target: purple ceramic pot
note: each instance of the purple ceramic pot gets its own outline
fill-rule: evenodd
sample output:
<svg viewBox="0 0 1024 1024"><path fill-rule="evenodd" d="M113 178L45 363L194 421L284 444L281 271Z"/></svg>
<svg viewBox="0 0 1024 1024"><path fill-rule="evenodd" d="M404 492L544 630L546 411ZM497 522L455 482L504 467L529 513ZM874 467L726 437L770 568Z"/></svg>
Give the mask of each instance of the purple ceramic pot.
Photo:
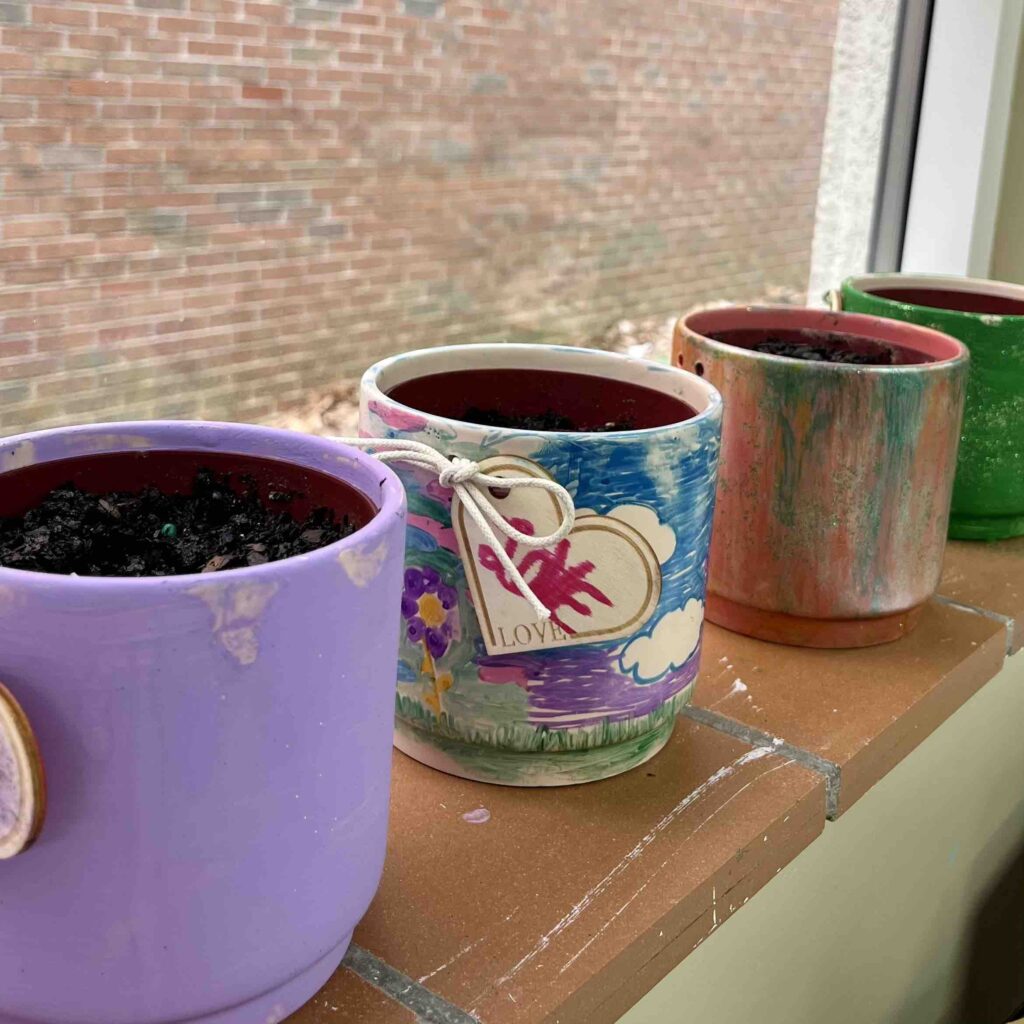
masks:
<svg viewBox="0 0 1024 1024"><path fill-rule="evenodd" d="M246 1024L280 1021L311 996L336 968L378 884L386 846L394 676L406 506L401 485L388 469L356 450L297 433L233 424L161 422L100 425L35 433L0 442L0 514L11 514L29 492L86 464L84 478L107 488L130 469L136 487L179 477L184 464L239 468L256 476L261 488L282 485L366 520L352 536L311 553L263 565L211 574L156 578L82 578L0 569L0 675L27 715L46 767L49 805L41 833L32 849L0 864L0 1024L148 1024L193 1021ZM52 462L81 457L92 461L53 469Z"/></svg>

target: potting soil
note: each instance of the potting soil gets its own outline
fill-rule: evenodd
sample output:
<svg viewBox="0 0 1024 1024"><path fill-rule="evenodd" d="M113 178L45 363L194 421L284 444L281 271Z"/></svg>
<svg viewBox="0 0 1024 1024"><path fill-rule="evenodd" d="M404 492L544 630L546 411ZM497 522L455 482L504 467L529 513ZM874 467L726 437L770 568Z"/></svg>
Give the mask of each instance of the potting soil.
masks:
<svg viewBox="0 0 1024 1024"><path fill-rule="evenodd" d="M165 494L151 486L140 491L93 494L69 483L52 490L39 505L20 516L0 520L0 566L64 575L130 577L167 576L218 571L271 562L318 549L351 534L357 528L346 515L339 520L329 508L315 508L300 522L286 508L270 509L257 497L255 485L241 477L239 490L232 489L227 479L208 469L199 469L189 494ZM292 496L278 493L277 499L283 507Z"/></svg>

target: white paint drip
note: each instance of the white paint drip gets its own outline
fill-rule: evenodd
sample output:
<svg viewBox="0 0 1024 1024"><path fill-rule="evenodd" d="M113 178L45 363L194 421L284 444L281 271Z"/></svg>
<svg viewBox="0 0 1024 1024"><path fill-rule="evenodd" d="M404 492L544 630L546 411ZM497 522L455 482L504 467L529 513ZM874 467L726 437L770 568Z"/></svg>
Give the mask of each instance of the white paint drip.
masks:
<svg viewBox="0 0 1024 1024"><path fill-rule="evenodd" d="M453 964L485 941L486 934L458 951L453 957L430 972L417 979L420 984L421 984L450 967Z"/></svg>
<svg viewBox="0 0 1024 1024"><path fill-rule="evenodd" d="M30 441L22 441L4 454L1 458L3 472L10 471L34 465L36 458L35 443Z"/></svg>
<svg viewBox="0 0 1024 1024"><path fill-rule="evenodd" d="M699 825L693 831L692 835L697 833L709 822L749 788L771 773L794 763L793 760L787 760L763 772L740 788L728 798ZM770 748L759 748L767 754L773 753Z"/></svg>
<svg viewBox="0 0 1024 1024"><path fill-rule="evenodd" d="M487 823L491 817L490 811L486 808L482 806L462 814L462 820L470 824L477 825Z"/></svg>
<svg viewBox="0 0 1024 1024"><path fill-rule="evenodd" d="M359 548L346 549L340 552L337 559L351 582L360 588L364 588L377 577L386 559L388 551L388 544L386 540L382 540L378 546L371 550Z"/></svg>
<svg viewBox="0 0 1024 1024"><path fill-rule="evenodd" d="M550 946L552 941L576 921L613 882L636 861L652 842L663 832L688 808L720 782L730 777L747 764L772 754L771 748L756 748L745 753L728 765L724 766L684 798L667 814L629 851L621 861L580 899L548 932L542 935L534 947L528 952L504 975L497 979L494 987L499 988L513 979L522 969Z"/></svg>
<svg viewBox="0 0 1024 1024"><path fill-rule="evenodd" d="M710 711L720 704L741 693L746 693L749 687L743 682L741 678L737 677L734 681L729 692L709 706ZM732 665L727 667L731 669ZM752 699L750 696L748 699Z"/></svg>
<svg viewBox="0 0 1024 1024"><path fill-rule="evenodd" d="M257 659L259 651L257 630L262 615L278 588L276 583L233 586L211 583L190 588L187 593L200 599L206 604L213 616L213 631L227 652L241 665L252 665Z"/></svg>
<svg viewBox="0 0 1024 1024"><path fill-rule="evenodd" d="M559 974L564 973L613 923L639 896L649 885L650 880L642 885L609 919L560 969Z"/></svg>

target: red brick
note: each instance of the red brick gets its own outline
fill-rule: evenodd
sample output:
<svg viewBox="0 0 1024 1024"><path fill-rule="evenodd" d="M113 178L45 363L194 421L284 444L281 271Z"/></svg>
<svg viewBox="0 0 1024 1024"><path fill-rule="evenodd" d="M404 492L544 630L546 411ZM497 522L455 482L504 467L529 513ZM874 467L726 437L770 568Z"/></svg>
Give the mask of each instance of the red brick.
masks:
<svg viewBox="0 0 1024 1024"><path fill-rule="evenodd" d="M52 289L41 289L36 292L37 305L41 306L60 305L70 305L94 299L96 295L96 289L91 286L86 287L74 288L63 287Z"/></svg>
<svg viewBox="0 0 1024 1024"><path fill-rule="evenodd" d="M144 15L100 10L97 14L97 27L101 29L110 28L127 34L140 35L149 31L150 18Z"/></svg>
<svg viewBox="0 0 1024 1024"><path fill-rule="evenodd" d="M10 285L35 285L60 281L65 277L65 267L61 264L48 264L40 262L32 262L22 266L9 268L4 275L4 283ZM61 302L65 301L62 297Z"/></svg>
<svg viewBox="0 0 1024 1024"><path fill-rule="evenodd" d="M20 289L12 291L4 291L0 292L0 311L5 312L27 309L33 305L34 297L29 291ZM12 326L10 329L14 333L14 329ZM7 327L6 321L4 326Z"/></svg>
<svg viewBox="0 0 1024 1024"><path fill-rule="evenodd" d="M242 57L248 60L273 61L284 61L287 57L287 51L284 47L260 44L253 44L245 43L242 47Z"/></svg>
<svg viewBox="0 0 1024 1024"><path fill-rule="evenodd" d="M152 293L154 286L154 282L142 278L121 281L105 282L100 286L100 294L102 298L109 298Z"/></svg>
<svg viewBox="0 0 1024 1024"><path fill-rule="evenodd" d="M50 243L41 243L36 246L35 252L36 258L43 261L72 259L77 257L91 255L96 252L96 241L89 239L75 239Z"/></svg>
<svg viewBox="0 0 1024 1024"><path fill-rule="evenodd" d="M184 99L188 97L190 86L186 83L161 81L132 81L130 90L132 98Z"/></svg>
<svg viewBox="0 0 1024 1024"><path fill-rule="evenodd" d="M159 108L153 105L133 103L119 103L103 102L101 110L102 116L106 119L117 119L146 121L157 116Z"/></svg>
<svg viewBox="0 0 1024 1024"><path fill-rule="evenodd" d="M57 218L35 218L23 220L10 220L3 225L3 236L5 240L12 240L45 237L52 237L63 232L64 228L64 220Z"/></svg>
<svg viewBox="0 0 1024 1024"><path fill-rule="evenodd" d="M153 248L153 242L151 238L125 236L127 237L108 237L101 239L97 242L97 252L104 255L133 253L147 251Z"/></svg>
<svg viewBox="0 0 1024 1024"><path fill-rule="evenodd" d="M120 81L96 79L81 79L77 80L69 80L67 84L67 91L70 96L103 97L119 97L127 95L128 88L126 83Z"/></svg>
<svg viewBox="0 0 1024 1024"><path fill-rule="evenodd" d="M158 37L145 35L137 38L133 38L131 44L132 52L155 54L177 54L180 50L179 40L173 37Z"/></svg>
<svg viewBox="0 0 1024 1024"><path fill-rule="evenodd" d="M55 143L59 142L65 137L66 129L63 125L43 124L33 124L29 125L9 125L3 129L3 137L5 141L10 142Z"/></svg>
<svg viewBox="0 0 1024 1024"><path fill-rule="evenodd" d="M285 89L279 88L261 86L249 83L244 83L242 89L242 98L251 100L272 101L279 102L284 100L285 96Z"/></svg>
<svg viewBox="0 0 1024 1024"><path fill-rule="evenodd" d="M35 59L32 55L27 53L7 52L0 52L0 70L5 71L22 71L34 69L35 64Z"/></svg>
<svg viewBox="0 0 1024 1024"><path fill-rule="evenodd" d="M171 35L184 34L205 35L210 33L210 21L193 18L173 17L160 17L157 21L157 31Z"/></svg>
<svg viewBox="0 0 1024 1024"><path fill-rule="evenodd" d="M34 3L31 9L33 23L43 25L56 25L85 27L89 26L89 11L85 10L58 6L50 6Z"/></svg>
<svg viewBox="0 0 1024 1024"><path fill-rule="evenodd" d="M215 21L214 26L215 35L251 39L261 37L262 31L259 25L245 21Z"/></svg>
<svg viewBox="0 0 1024 1024"><path fill-rule="evenodd" d="M5 47L24 50L30 52L59 48L63 45L65 36L60 32L35 28L23 28L5 27L0 34L0 39Z"/></svg>
<svg viewBox="0 0 1024 1024"><path fill-rule="evenodd" d="M3 331L13 333L48 331L62 327L65 319L62 313L40 313L34 312L10 316L3 321ZM15 295L0 296L0 309L4 308L5 300L14 299ZM24 308L20 306L16 308Z"/></svg>
<svg viewBox="0 0 1024 1024"><path fill-rule="evenodd" d="M344 24L348 25L371 26L377 26L381 24L382 18L380 14L351 11L349 12L344 12L342 18Z"/></svg>
<svg viewBox="0 0 1024 1024"><path fill-rule="evenodd" d="M136 148L112 149L107 151L106 157L108 164L153 164L161 162L163 153L160 149L144 147Z"/></svg>
<svg viewBox="0 0 1024 1024"><path fill-rule="evenodd" d="M237 43L213 42L198 40L190 40L187 47L188 53L197 56L231 56L237 53Z"/></svg>
<svg viewBox="0 0 1024 1024"><path fill-rule="evenodd" d="M13 379L17 376L25 376L29 374L19 374L17 370L28 365L29 360L22 358L29 355L33 351L34 343L26 338L17 339L13 338L6 338L0 346L0 366L11 368L12 372L8 373L7 380Z"/></svg>
<svg viewBox="0 0 1024 1024"><path fill-rule="evenodd" d="M5 77L0 85L0 90L6 95L47 96L58 96L64 93L64 82L59 79L54 79L38 77L32 78L23 78Z"/></svg>
<svg viewBox="0 0 1024 1024"><path fill-rule="evenodd" d="M118 35L102 33L82 33L80 34L71 34L68 38L68 47L74 50L83 50L101 52L112 52L122 49L124 45L123 41Z"/></svg>
<svg viewBox="0 0 1024 1024"><path fill-rule="evenodd" d="M245 3L244 14L246 20L258 20L281 25L287 18L288 14L288 8L279 2L272 3L266 2L253 2Z"/></svg>
<svg viewBox="0 0 1024 1024"><path fill-rule="evenodd" d="M98 235L114 234L125 230L127 226L127 219L122 213L113 213L109 214L92 214L71 218L71 230L76 233L86 233Z"/></svg>
<svg viewBox="0 0 1024 1024"><path fill-rule="evenodd" d="M0 247L0 264L6 264L14 262L22 262L28 259L31 254L31 247L28 245L7 245Z"/></svg>

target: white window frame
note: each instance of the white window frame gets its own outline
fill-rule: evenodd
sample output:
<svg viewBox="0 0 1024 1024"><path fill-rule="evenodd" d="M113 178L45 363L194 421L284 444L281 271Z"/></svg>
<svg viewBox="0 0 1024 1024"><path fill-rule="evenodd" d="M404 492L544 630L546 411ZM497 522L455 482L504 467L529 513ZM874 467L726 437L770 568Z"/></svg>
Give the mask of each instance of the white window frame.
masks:
<svg viewBox="0 0 1024 1024"><path fill-rule="evenodd" d="M934 0L929 43L899 269L906 271L987 277L990 271L1016 66L1024 18L1023 0ZM877 200L879 210L886 205L884 185Z"/></svg>

